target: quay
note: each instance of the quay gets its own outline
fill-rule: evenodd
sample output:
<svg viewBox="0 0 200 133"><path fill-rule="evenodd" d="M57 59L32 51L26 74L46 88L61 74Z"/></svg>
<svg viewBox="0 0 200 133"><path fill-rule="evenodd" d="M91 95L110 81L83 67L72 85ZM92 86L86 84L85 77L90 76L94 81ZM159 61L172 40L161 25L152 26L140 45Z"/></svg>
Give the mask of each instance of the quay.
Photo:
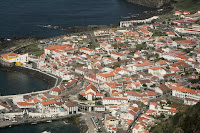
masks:
<svg viewBox="0 0 200 133"><path fill-rule="evenodd" d="M11 126L15 126L19 125L30 124L34 122L35 123L37 123L46 122L50 120L53 121L61 120L72 117L78 116L78 117L82 115L80 114L69 114L71 115L62 116L58 116L54 118L49 117L51 118L29 118L25 120L27 121L23 122L22 118L21 121L14 122L10 121L6 120L8 121L1 121L0 124L0 128L3 128Z"/></svg>

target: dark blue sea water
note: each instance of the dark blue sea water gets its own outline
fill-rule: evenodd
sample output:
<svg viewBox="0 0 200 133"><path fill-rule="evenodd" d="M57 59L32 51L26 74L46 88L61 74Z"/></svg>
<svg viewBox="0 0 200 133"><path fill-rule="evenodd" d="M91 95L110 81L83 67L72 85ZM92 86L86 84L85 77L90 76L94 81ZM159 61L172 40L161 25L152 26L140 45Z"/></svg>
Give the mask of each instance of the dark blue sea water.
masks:
<svg viewBox="0 0 200 133"><path fill-rule="evenodd" d="M14 126L10 128L8 128L0 129L0 132L3 133L40 133L46 131L53 133L79 133L80 131L76 126L76 125L67 124L67 125L65 124L61 121L55 121L51 123L40 123L36 125L28 125L18 126Z"/></svg>
<svg viewBox="0 0 200 133"><path fill-rule="evenodd" d="M36 78L29 75L18 72L14 72L0 71L0 91L1 95L6 95L21 94L31 92L43 90L48 88L48 83L39 79Z"/></svg>
<svg viewBox="0 0 200 133"><path fill-rule="evenodd" d="M137 14L141 13L145 11L154 10L154 9L136 5L129 3L125 0L0 0L0 38L26 37L31 36L43 37L44 38L68 33L69 32L59 30L55 30L42 27L38 27L38 25L49 25L70 27L71 26L77 26L98 25L103 25L118 24L120 20L127 20L120 17L128 16L130 12L131 13Z"/></svg>

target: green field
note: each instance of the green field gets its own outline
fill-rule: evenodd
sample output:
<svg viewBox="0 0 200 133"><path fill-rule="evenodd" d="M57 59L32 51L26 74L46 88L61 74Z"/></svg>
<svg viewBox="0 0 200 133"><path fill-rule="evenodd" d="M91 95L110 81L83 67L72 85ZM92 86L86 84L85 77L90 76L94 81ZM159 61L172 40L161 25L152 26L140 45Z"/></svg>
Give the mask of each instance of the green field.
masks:
<svg viewBox="0 0 200 133"><path fill-rule="evenodd" d="M42 55L44 52L44 50L40 50L38 47L39 44L32 44L26 47L25 48L26 51L29 52L30 52L35 55L38 56Z"/></svg>

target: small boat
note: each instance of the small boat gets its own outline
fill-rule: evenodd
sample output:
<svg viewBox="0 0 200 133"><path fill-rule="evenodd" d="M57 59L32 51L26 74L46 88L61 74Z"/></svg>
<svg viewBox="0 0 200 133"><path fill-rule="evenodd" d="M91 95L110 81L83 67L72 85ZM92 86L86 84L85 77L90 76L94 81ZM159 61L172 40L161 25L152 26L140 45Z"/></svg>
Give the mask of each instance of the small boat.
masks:
<svg viewBox="0 0 200 133"><path fill-rule="evenodd" d="M122 16L121 18L130 18L130 16L123 16L125 17Z"/></svg>
<svg viewBox="0 0 200 133"><path fill-rule="evenodd" d="M40 132L43 133L52 133L49 131L42 131L44 132Z"/></svg>
<svg viewBox="0 0 200 133"><path fill-rule="evenodd" d="M46 121L49 123L53 121L51 120Z"/></svg>
<svg viewBox="0 0 200 133"><path fill-rule="evenodd" d="M63 121L64 124L69 124L65 121Z"/></svg>
<svg viewBox="0 0 200 133"><path fill-rule="evenodd" d="M30 124L35 125L37 124L37 122L33 122Z"/></svg>
<svg viewBox="0 0 200 133"><path fill-rule="evenodd" d="M9 129L10 128L13 126L9 125Z"/></svg>

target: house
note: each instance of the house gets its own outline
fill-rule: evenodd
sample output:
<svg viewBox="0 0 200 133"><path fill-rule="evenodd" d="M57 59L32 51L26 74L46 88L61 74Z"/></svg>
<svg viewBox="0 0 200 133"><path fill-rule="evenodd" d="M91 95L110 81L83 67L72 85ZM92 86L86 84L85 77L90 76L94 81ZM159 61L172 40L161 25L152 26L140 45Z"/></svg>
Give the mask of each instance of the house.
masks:
<svg viewBox="0 0 200 133"><path fill-rule="evenodd" d="M3 112L10 112L8 111L12 110L11 106L9 106L0 102L0 110L1 114Z"/></svg>
<svg viewBox="0 0 200 133"><path fill-rule="evenodd" d="M127 64L128 70L135 72L140 72L144 70L147 70L151 67L153 67L153 64L149 62L145 61L147 62L145 62L138 64L132 64L128 65Z"/></svg>
<svg viewBox="0 0 200 133"><path fill-rule="evenodd" d="M116 133L116 130L119 123L119 120L115 117L111 116L107 116L105 119L105 128L107 129L107 133L108 132Z"/></svg>
<svg viewBox="0 0 200 133"><path fill-rule="evenodd" d="M66 52L67 53L74 53L74 48L72 46L68 45L58 46L60 45L57 45L53 46L47 47L44 49L44 53L48 55L48 54L52 54L53 52L53 51L57 50Z"/></svg>
<svg viewBox="0 0 200 133"><path fill-rule="evenodd" d="M136 90L140 90L141 86L140 82L134 82L132 83L127 85L126 88L126 89L130 90L135 89Z"/></svg>
<svg viewBox="0 0 200 133"><path fill-rule="evenodd" d="M28 53L22 54L10 53L5 54L1 55L1 58L6 62L12 63L16 62L16 65L21 65L25 63L28 63L29 61L29 54Z"/></svg>
<svg viewBox="0 0 200 133"><path fill-rule="evenodd" d="M164 60L159 60L161 61L156 62L156 65L160 67L165 67L169 64L166 63L168 62Z"/></svg>
<svg viewBox="0 0 200 133"><path fill-rule="evenodd" d="M104 112L105 110L105 106L103 105L95 105L94 107L94 111L100 112Z"/></svg>
<svg viewBox="0 0 200 133"><path fill-rule="evenodd" d="M66 111L67 109L67 114L77 114L78 112L78 105L77 105L74 103L68 100L68 102L67 100L63 106Z"/></svg>
<svg viewBox="0 0 200 133"><path fill-rule="evenodd" d="M26 102L17 102L17 104L16 104L18 108L25 109L32 108L36 108L35 103L31 102L24 101Z"/></svg>
<svg viewBox="0 0 200 133"><path fill-rule="evenodd" d="M104 95L99 93L98 89L92 84L88 85L84 91L85 92L83 92L80 94L86 98L86 99L91 101L92 100L95 98L103 98Z"/></svg>
<svg viewBox="0 0 200 133"><path fill-rule="evenodd" d="M197 104L200 100L197 100L189 98L185 98L184 100L184 104L189 105L193 105Z"/></svg>
<svg viewBox="0 0 200 133"><path fill-rule="evenodd" d="M160 84L160 86L155 88L155 92L161 94L162 95L171 93L171 89L167 86L164 84Z"/></svg>
<svg viewBox="0 0 200 133"><path fill-rule="evenodd" d="M55 102L56 104L55 100L50 100L46 101L39 103L38 109L39 107L40 112L45 113L49 113L50 112L49 108L51 107L55 107Z"/></svg>
<svg viewBox="0 0 200 133"><path fill-rule="evenodd" d="M152 74L154 76L161 77L165 75L166 73L166 71L160 67L154 66L156 67L151 67L148 69L148 73Z"/></svg>
<svg viewBox="0 0 200 133"><path fill-rule="evenodd" d="M88 70L80 67L79 68L75 68L75 73L81 74L82 75L86 75L88 71Z"/></svg>
<svg viewBox="0 0 200 133"><path fill-rule="evenodd" d="M60 88L56 87L52 89L50 93L50 94L58 96L59 95L63 92L62 91Z"/></svg>
<svg viewBox="0 0 200 133"><path fill-rule="evenodd" d="M114 78L115 74L111 72L109 73L97 73L96 76L97 79L102 81L105 82L110 82L114 80Z"/></svg>
<svg viewBox="0 0 200 133"><path fill-rule="evenodd" d="M171 108L170 110L169 108L168 114L170 115L174 115L179 111L175 108Z"/></svg>
<svg viewBox="0 0 200 133"><path fill-rule="evenodd" d="M135 117L137 113L133 110L129 110L128 112L124 112L120 113L120 118L123 119L134 120Z"/></svg>
<svg viewBox="0 0 200 133"><path fill-rule="evenodd" d="M120 60L123 60L127 58L125 54L115 53L117 52L112 52L111 55L112 58Z"/></svg>
<svg viewBox="0 0 200 133"><path fill-rule="evenodd" d="M163 59L164 58L168 60L177 60L179 56L185 55L186 53L182 51L172 51L174 52L169 52L163 55Z"/></svg>
<svg viewBox="0 0 200 133"><path fill-rule="evenodd" d="M145 127L140 124L137 124L133 127L132 132L133 133L149 133L143 128Z"/></svg>
<svg viewBox="0 0 200 133"><path fill-rule="evenodd" d="M195 100L200 100L200 91L199 90L195 90L183 87L177 87L173 86L171 87L172 91L172 96L173 96L184 99L187 98L189 98Z"/></svg>
<svg viewBox="0 0 200 133"><path fill-rule="evenodd" d="M95 51L91 49L85 47L81 47L83 48L80 48L80 52L82 52L89 55L94 55L95 53Z"/></svg>

